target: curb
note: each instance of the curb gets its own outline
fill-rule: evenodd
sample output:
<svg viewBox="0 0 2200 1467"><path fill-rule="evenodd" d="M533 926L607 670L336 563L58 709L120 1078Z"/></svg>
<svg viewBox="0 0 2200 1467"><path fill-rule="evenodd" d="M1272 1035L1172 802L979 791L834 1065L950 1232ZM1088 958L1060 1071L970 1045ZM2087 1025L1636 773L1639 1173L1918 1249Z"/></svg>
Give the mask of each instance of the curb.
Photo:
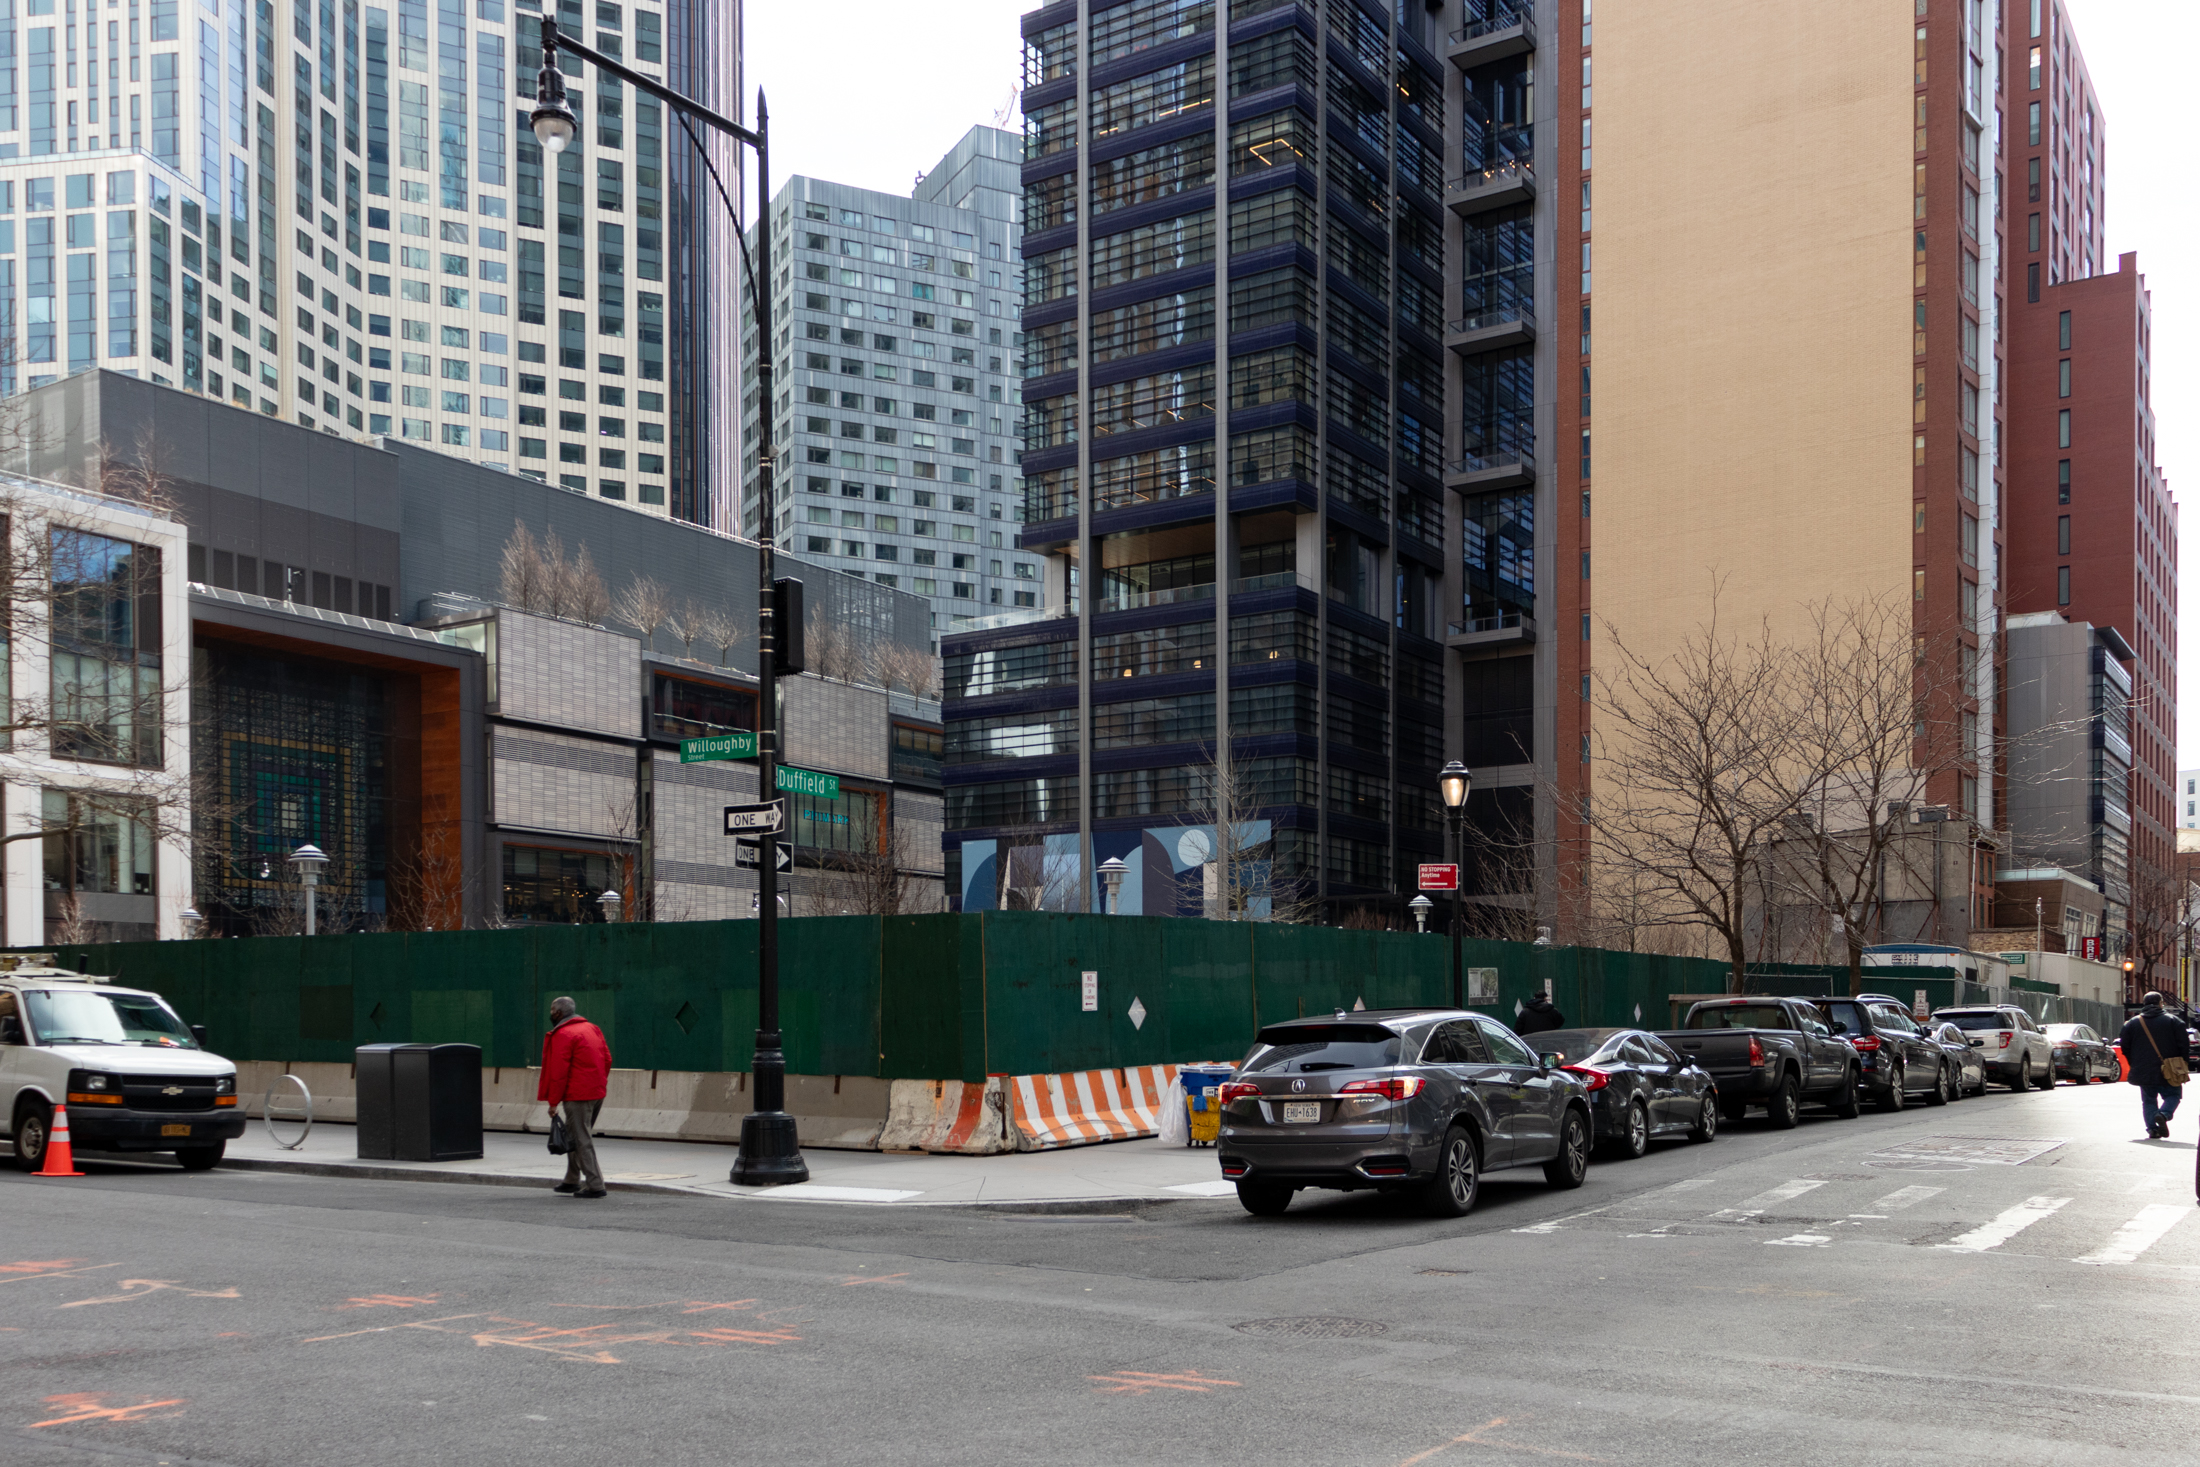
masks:
<svg viewBox="0 0 2200 1467"><path fill-rule="evenodd" d="M436 1172L363 1164L357 1165L249 1157L224 1157L215 1170L271 1171L363 1180L410 1181L550 1190L543 1179L492 1173ZM716 1195L691 1188L655 1183L606 1180L606 1190L692 1197Z"/></svg>

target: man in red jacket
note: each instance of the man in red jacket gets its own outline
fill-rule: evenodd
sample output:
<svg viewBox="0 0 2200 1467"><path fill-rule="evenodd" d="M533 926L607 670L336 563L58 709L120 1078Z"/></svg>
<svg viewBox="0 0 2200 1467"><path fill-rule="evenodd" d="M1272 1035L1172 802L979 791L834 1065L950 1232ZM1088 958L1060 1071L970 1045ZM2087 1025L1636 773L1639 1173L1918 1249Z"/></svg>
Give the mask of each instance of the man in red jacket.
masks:
<svg viewBox="0 0 2200 1467"><path fill-rule="evenodd" d="M550 1009L551 1027L545 1039L538 1097L555 1109L562 1105L568 1144L566 1177L552 1190L584 1198L601 1198L607 1195L593 1144L592 1129L606 1094L611 1055L601 1028L577 1014L573 998L555 998Z"/></svg>

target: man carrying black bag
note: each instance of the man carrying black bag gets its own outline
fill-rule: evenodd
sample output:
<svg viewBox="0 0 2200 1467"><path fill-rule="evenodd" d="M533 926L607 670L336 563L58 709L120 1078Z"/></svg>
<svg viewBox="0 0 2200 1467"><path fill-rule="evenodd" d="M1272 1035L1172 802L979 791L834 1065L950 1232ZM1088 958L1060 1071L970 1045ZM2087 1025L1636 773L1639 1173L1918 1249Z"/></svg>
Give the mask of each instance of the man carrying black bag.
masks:
<svg viewBox="0 0 2200 1467"><path fill-rule="evenodd" d="M554 1154L563 1147L567 1158L566 1178L552 1190L582 1198L601 1198L607 1195L594 1147L592 1129L607 1091L611 1055L602 1029L577 1014L574 999L560 996L549 1008L552 1027L545 1039L537 1099L550 1104L554 1122L562 1120L564 1135L552 1134L550 1148Z"/></svg>

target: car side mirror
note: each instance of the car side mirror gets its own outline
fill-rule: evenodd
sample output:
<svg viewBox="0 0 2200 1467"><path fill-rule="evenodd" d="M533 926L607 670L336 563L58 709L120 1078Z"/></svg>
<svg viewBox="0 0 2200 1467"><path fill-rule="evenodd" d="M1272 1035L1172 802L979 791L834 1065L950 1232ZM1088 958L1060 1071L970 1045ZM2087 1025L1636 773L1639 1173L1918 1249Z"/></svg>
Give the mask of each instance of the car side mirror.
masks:
<svg viewBox="0 0 2200 1467"><path fill-rule="evenodd" d="M1557 1052L1547 1052L1539 1055L1539 1061L1543 1069L1547 1071L1562 1067L1564 1060L1563 1055Z"/></svg>

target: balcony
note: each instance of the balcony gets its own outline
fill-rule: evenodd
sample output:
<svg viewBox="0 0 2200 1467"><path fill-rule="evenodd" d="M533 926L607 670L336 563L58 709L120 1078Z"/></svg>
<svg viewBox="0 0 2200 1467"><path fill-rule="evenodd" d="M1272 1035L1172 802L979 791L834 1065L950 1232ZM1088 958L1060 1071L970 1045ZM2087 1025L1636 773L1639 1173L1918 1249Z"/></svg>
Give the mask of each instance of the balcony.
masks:
<svg viewBox="0 0 2200 1467"><path fill-rule="evenodd" d="M1094 605L1096 614L1158 606L1214 600L1216 593L1216 583L1202 583L1194 585L1123 594L1102 598ZM1229 583L1229 592L1234 595L1295 587L1311 590L1316 589L1313 576L1293 571L1284 571L1259 576L1235 579Z"/></svg>
<svg viewBox="0 0 2200 1467"><path fill-rule="evenodd" d="M1473 492L1530 486L1536 481L1533 453L1508 450L1493 450L1486 453L1467 456L1450 464L1445 475L1446 488L1464 492Z"/></svg>
<svg viewBox="0 0 2200 1467"><path fill-rule="evenodd" d="M1446 647L1468 649L1529 644L1535 640L1534 619L1526 613L1516 611L1451 623L1447 626Z"/></svg>
<svg viewBox="0 0 2200 1467"><path fill-rule="evenodd" d="M1451 34L1447 45L1447 58L1462 71L1536 50L1537 40L1532 17L1528 12L1499 9L1488 19L1472 23Z"/></svg>
<svg viewBox="0 0 2200 1467"><path fill-rule="evenodd" d="M1532 201L1536 196L1536 185L1532 167L1524 158L1506 157L1492 162L1484 168L1447 182L1444 203L1462 219L1494 210Z"/></svg>
<svg viewBox="0 0 2200 1467"><path fill-rule="evenodd" d="M1531 344L1537 339L1532 304L1524 302L1500 305L1448 323L1445 334L1446 346L1463 356Z"/></svg>

